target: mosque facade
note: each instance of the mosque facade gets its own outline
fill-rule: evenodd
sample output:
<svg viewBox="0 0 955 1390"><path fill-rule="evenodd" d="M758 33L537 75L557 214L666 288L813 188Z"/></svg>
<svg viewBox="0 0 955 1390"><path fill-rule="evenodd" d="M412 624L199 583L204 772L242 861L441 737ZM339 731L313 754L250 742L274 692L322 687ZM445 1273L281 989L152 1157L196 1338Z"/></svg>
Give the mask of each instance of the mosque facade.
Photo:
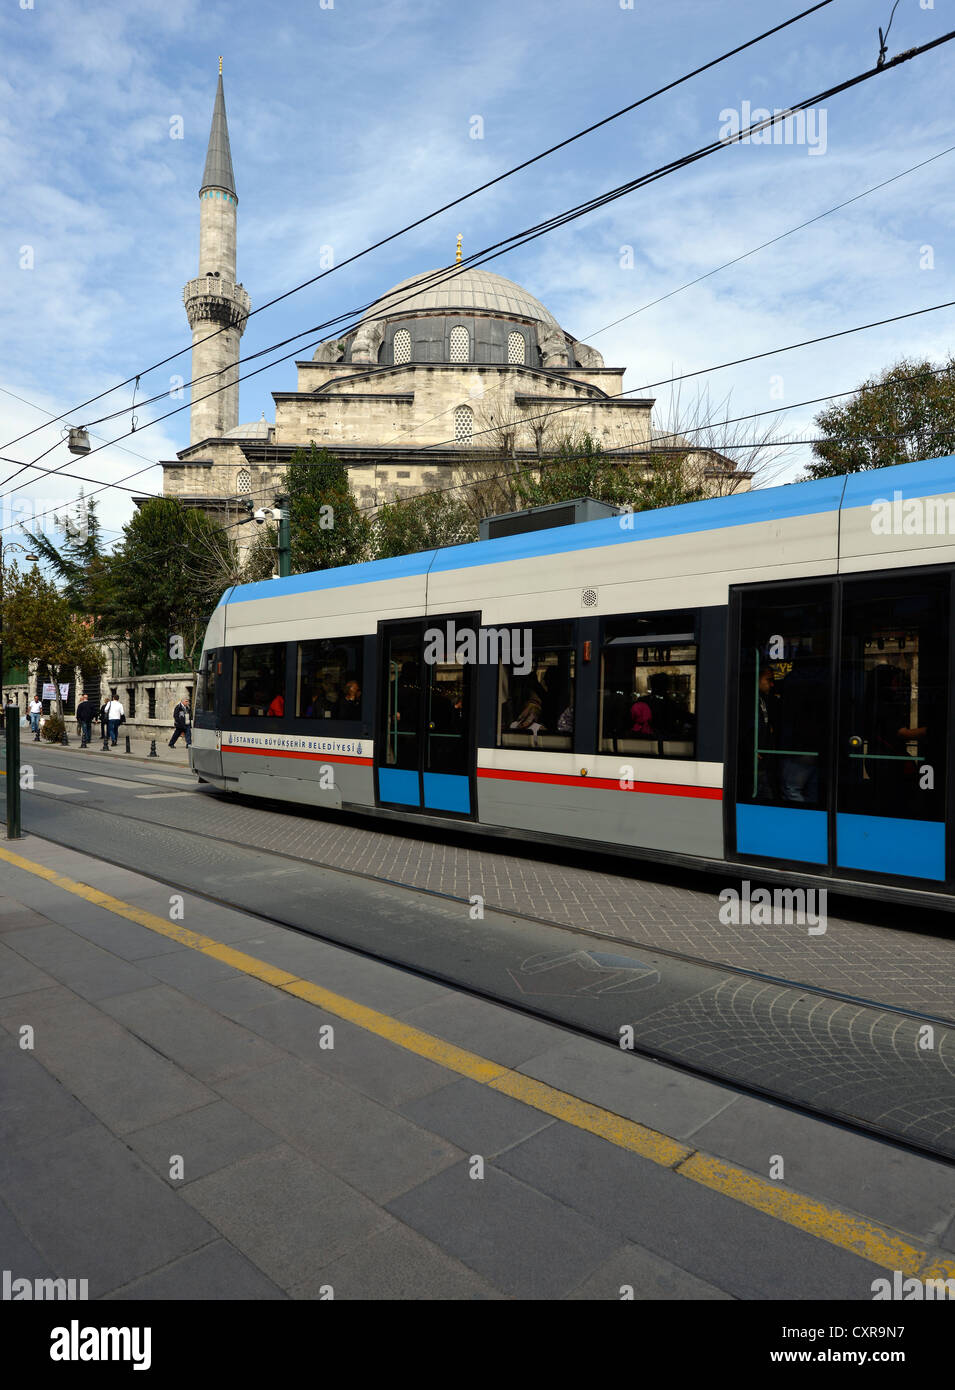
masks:
<svg viewBox="0 0 955 1390"><path fill-rule="evenodd" d="M291 454L314 443L347 465L351 490L359 504L368 507L501 469L502 459L531 466L564 438L586 436L636 466L648 467L650 454L661 452L652 424L653 400L622 396L624 368L605 365L602 354L564 330L547 308L523 287L485 268L466 266L459 261L400 282L380 297L342 337L321 343L309 359L297 361L295 389L273 391L274 421L239 423L239 344L252 301L237 279L237 195L232 163L220 66L210 137L200 191L199 273L184 287L184 305L193 336L189 446L163 464L163 491L229 525L242 515L243 497L267 507L280 489ZM722 455L700 453L695 461L713 491L749 487L749 477ZM241 541L254 528L239 527Z"/></svg>

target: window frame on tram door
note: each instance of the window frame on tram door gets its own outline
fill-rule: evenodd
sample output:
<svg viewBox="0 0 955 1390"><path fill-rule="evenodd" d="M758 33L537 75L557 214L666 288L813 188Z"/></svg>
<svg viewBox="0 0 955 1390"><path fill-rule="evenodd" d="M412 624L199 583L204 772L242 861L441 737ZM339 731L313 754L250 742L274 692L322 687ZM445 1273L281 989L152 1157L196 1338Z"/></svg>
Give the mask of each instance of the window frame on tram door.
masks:
<svg viewBox="0 0 955 1390"><path fill-rule="evenodd" d="M789 866L794 874L828 878L835 888L839 882L854 880L873 884L898 883L949 894L955 885L955 825L952 820L955 767L955 594L955 567L946 564L854 571L841 575L802 576L787 580L729 587L724 745L726 750L724 785L724 851L727 862L762 865L779 870L787 861L738 851L736 815L739 785L740 721L738 700L743 656L741 646L744 598L783 601L788 594L811 589L829 589L830 679L827 705L829 721L827 739L828 783L824 809L827 817L827 863L793 861ZM887 599L895 598L899 587L917 590L920 580L934 586L941 577L948 583L940 586L948 606L945 708L946 746L941 762L945 781L941 822L926 820L945 827L945 879L933 879L845 867L838 864L837 819L842 807L842 739L850 732L843 728L844 691L846 683L844 652L847 598L855 590L883 585Z"/></svg>
<svg viewBox="0 0 955 1390"><path fill-rule="evenodd" d="M441 818L471 823L478 822L477 773L479 714L486 674L480 663L475 663L470 676L470 697L464 734L467 757L467 773L453 774L467 779L470 810L466 812L425 806L424 785L424 748L426 740L425 719L425 692L429 683L422 681L420 688L417 768L420 800L418 805L412 806L382 799L379 774L382 769L390 770L383 760L387 726L386 719L390 685L386 663L386 646L392 633L417 630L422 648L421 667L425 665L423 658L424 634L431 628L446 630L447 624L453 621L458 632L468 627L479 634L481 627L481 611L453 611L424 615L411 615L398 619L381 619L375 637L375 684L372 720L372 737L374 749L374 796L376 809L411 817Z"/></svg>

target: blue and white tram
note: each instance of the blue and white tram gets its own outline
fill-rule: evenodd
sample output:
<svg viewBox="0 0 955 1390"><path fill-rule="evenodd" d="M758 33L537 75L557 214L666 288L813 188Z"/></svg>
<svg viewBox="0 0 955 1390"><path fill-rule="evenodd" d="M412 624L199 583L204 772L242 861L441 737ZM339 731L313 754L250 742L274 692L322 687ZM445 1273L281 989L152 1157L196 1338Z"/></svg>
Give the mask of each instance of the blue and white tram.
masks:
<svg viewBox="0 0 955 1390"><path fill-rule="evenodd" d="M206 631L196 703L192 766L203 781L226 791L430 823L558 844L573 844L704 867L726 865L881 897L902 890L950 908L955 875L950 803L953 579L955 572L955 456L525 534L233 588L224 595Z"/></svg>

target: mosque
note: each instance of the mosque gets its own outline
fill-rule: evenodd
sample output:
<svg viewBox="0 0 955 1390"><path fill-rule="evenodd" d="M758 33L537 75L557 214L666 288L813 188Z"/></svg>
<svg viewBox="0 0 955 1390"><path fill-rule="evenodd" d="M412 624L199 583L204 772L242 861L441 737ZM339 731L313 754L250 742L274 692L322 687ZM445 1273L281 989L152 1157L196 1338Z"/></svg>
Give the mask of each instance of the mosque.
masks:
<svg viewBox="0 0 955 1390"><path fill-rule="evenodd" d="M296 361L296 389L273 391L274 421L239 422L239 344L251 306L249 293L237 279L237 194L231 156L221 69L201 187L198 275L184 286L184 305L193 337L190 445L172 461L163 461L163 491L227 524L239 517L243 497L252 494L257 506L270 505L292 453L312 443L331 452L348 467L352 494L365 507L476 476L476 471L500 472L502 458L533 466L564 435L589 436L636 466L646 467L654 441L651 400L622 397L624 368L605 365L602 354L567 333L543 304L521 286L489 270L460 265L461 237L455 263L401 282L382 295L340 339L321 343L310 359ZM711 491L748 488L750 479L723 455L700 451L694 458Z"/></svg>

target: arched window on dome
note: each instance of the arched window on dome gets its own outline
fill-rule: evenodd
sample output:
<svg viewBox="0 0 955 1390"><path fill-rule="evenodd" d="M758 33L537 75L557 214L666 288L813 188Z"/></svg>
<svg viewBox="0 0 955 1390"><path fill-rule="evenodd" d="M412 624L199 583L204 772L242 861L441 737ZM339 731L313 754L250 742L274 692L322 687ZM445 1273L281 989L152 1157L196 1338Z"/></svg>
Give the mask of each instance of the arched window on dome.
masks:
<svg viewBox="0 0 955 1390"><path fill-rule="evenodd" d="M238 495L247 494L252 491L252 483L250 469L244 468L238 471L236 482L236 491Z"/></svg>
<svg viewBox="0 0 955 1390"><path fill-rule="evenodd" d="M460 444L468 444L472 443L473 427L473 412L469 406L463 405L455 409L454 415L455 433L456 441Z"/></svg>
<svg viewBox="0 0 955 1390"><path fill-rule="evenodd" d="M399 329L394 333L393 348L393 360L396 365L407 364L411 359L411 333L406 329Z"/></svg>
<svg viewBox="0 0 955 1390"><path fill-rule="evenodd" d="M451 329L449 347L450 362L466 362L470 360L470 335L467 328L459 325Z"/></svg>
<svg viewBox="0 0 955 1390"><path fill-rule="evenodd" d="M513 331L508 334L507 343L507 360L509 364L525 364L526 358L526 350L525 337L519 332Z"/></svg>

